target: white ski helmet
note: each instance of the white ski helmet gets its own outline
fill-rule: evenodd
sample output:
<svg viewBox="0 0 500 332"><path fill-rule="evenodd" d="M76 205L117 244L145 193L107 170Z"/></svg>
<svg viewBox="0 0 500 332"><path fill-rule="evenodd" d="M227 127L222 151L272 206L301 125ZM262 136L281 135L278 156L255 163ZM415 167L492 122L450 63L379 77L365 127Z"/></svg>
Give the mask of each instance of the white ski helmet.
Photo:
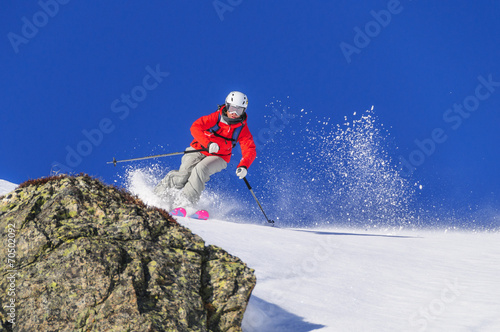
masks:
<svg viewBox="0 0 500 332"><path fill-rule="evenodd" d="M246 109L248 105L248 97L244 94L240 92L236 91L231 91L227 96L225 102L227 108L229 109L229 106L234 106L240 108Z"/></svg>

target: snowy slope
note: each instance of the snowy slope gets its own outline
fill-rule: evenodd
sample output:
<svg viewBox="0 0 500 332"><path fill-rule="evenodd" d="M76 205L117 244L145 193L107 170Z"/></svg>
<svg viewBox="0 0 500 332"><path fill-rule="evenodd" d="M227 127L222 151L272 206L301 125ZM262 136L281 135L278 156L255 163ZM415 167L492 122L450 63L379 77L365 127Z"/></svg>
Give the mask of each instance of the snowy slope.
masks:
<svg viewBox="0 0 500 332"><path fill-rule="evenodd" d="M217 245L243 260L257 272L257 285L253 292L243 323L244 332L361 331L500 331L500 233L478 233L431 231L400 231L396 233L335 228L325 229L295 229L217 220L201 221L178 217L179 222L200 236L209 244ZM149 204L161 206L161 202L151 195L150 183L137 181L130 189ZM0 179L0 195L14 190L16 185Z"/></svg>
<svg viewBox="0 0 500 332"><path fill-rule="evenodd" d="M389 232L334 228L326 229L309 229L275 228L265 225L243 223L238 220L224 221L213 219L202 221L178 217L179 222L198 234L209 244L215 244L240 258L256 271L257 285L253 292L243 323L245 332L363 331L500 331L500 233L447 232L426 230ZM159 180L143 172L134 172L127 188L148 204L168 208L152 191L152 184ZM202 197L201 203L217 213L217 203Z"/></svg>
<svg viewBox="0 0 500 332"><path fill-rule="evenodd" d="M500 331L500 234L451 233L424 231L414 233L390 234L338 229L282 229L256 225L241 224L216 220L201 221L178 217L179 222L188 227L210 244L218 245L240 258L256 271L258 281L244 319L244 331L417 331Z"/></svg>
<svg viewBox="0 0 500 332"><path fill-rule="evenodd" d="M10 182L3 180L0 179L0 195L3 195L12 191L19 185L15 184L14 184Z"/></svg>

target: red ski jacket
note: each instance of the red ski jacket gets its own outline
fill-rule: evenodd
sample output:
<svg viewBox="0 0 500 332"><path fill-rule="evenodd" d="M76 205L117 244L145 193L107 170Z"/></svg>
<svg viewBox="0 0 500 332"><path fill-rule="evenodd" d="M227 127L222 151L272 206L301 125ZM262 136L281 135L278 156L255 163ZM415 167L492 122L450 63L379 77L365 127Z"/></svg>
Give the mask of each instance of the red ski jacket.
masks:
<svg viewBox="0 0 500 332"><path fill-rule="evenodd" d="M236 143L240 144L242 152L242 158L237 167L243 166L249 168L256 157L256 146L247 124L247 116L245 112L243 121L235 124L229 124L223 120L222 113L226 106L221 106L219 110L211 114L202 117L196 120L191 127L191 133L194 138L191 144L192 148L199 149L207 148L209 143L213 142L218 144L220 148L217 154L211 154L206 151L200 152L208 156L213 155L219 156L229 163L232 154L232 150Z"/></svg>

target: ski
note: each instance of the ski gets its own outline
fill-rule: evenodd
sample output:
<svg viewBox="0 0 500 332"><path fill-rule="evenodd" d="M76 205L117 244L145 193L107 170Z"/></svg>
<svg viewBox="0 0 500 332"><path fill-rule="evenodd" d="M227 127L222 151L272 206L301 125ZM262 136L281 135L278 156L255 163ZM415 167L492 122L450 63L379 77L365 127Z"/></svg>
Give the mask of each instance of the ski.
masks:
<svg viewBox="0 0 500 332"><path fill-rule="evenodd" d="M204 220L208 220L209 216L209 215L208 211L204 210L199 210L189 216L189 218L193 219ZM183 207L179 207L174 209L174 210L170 212L172 216L185 217L186 217L187 213L186 209L182 208Z"/></svg>
<svg viewBox="0 0 500 332"><path fill-rule="evenodd" d="M189 216L189 218L203 220L208 220L209 216L209 215L208 211L204 210L198 210L193 214Z"/></svg>
<svg viewBox="0 0 500 332"><path fill-rule="evenodd" d="M171 215L176 216L182 217L186 217L187 213L185 209L181 207L177 207L179 208L175 208L172 212L171 210Z"/></svg>

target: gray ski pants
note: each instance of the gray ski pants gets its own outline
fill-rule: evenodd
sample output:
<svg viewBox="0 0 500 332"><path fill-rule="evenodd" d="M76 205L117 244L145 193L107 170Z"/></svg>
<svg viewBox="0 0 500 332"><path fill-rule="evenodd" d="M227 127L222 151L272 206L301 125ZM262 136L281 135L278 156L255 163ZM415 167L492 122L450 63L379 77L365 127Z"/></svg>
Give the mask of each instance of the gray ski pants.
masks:
<svg viewBox="0 0 500 332"><path fill-rule="evenodd" d="M200 198L202 192L205 188L205 183L209 181L211 175L221 171L227 167L227 162L218 156L207 156L199 152L186 153L182 158L179 170L170 171L160 182L156 187L154 191L158 194L160 194L169 188L182 189L181 194L192 203L196 204ZM194 148L190 147L185 150L194 150Z"/></svg>

